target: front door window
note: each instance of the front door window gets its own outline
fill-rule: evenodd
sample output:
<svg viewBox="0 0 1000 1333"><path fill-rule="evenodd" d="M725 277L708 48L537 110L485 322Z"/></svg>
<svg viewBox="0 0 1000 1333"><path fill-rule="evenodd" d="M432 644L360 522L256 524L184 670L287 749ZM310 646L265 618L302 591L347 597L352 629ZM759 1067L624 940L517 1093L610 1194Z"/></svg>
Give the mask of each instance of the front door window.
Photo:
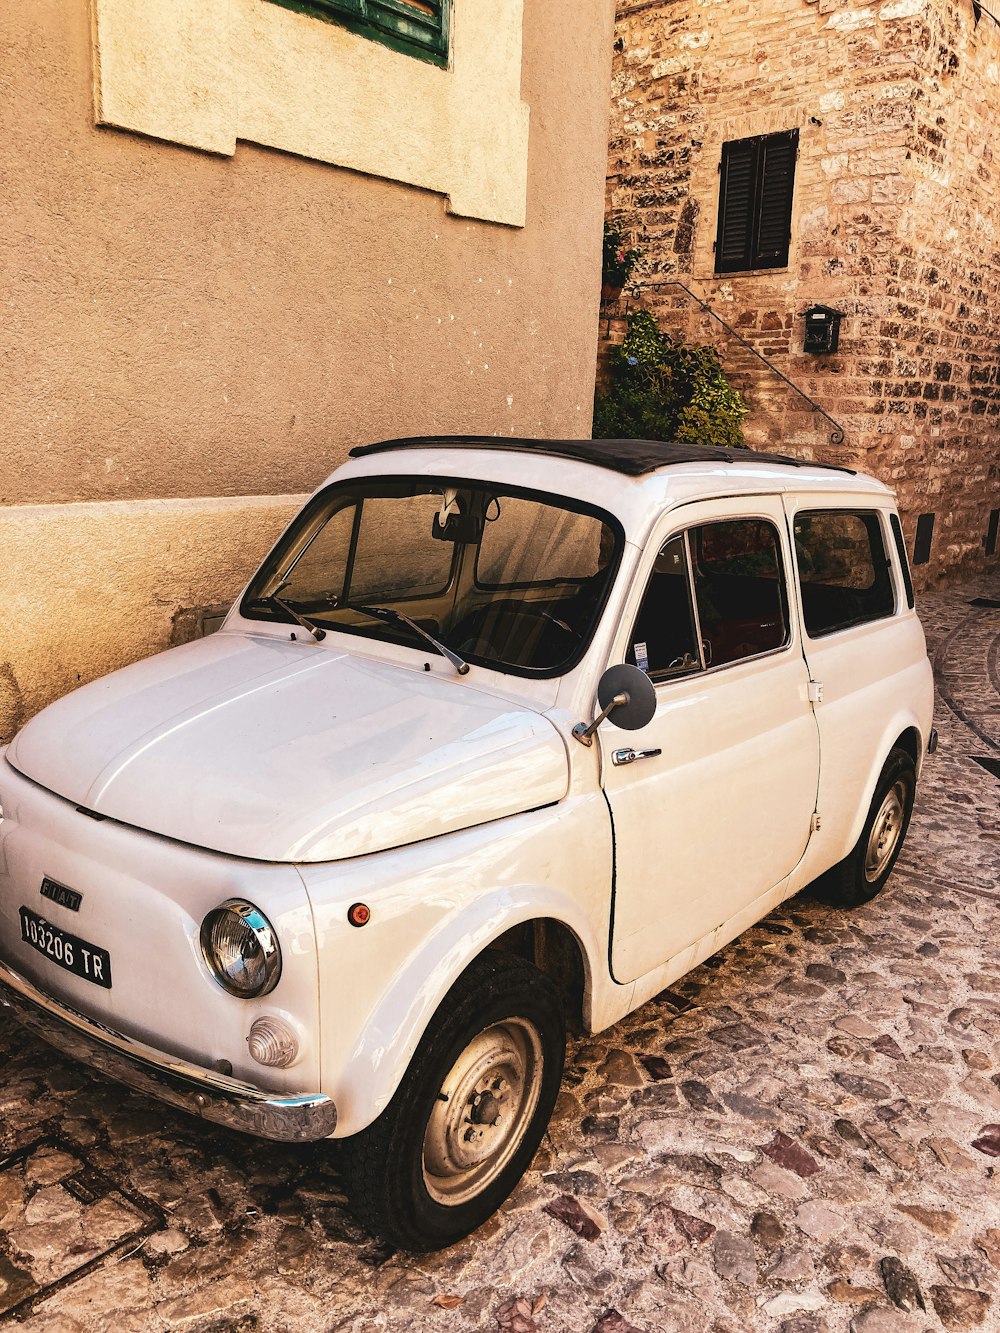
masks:
<svg viewBox="0 0 1000 1333"><path fill-rule="evenodd" d="M625 657L648 674L654 683L707 668L726 665L774 651L789 642L788 604L778 530L772 522L762 518L748 518L700 524L668 540L657 555Z"/></svg>
<svg viewBox="0 0 1000 1333"><path fill-rule="evenodd" d="M694 529L691 534L697 608L706 666L720 666L773 651L788 641L786 602L777 529L769 521L754 518L712 523Z"/></svg>

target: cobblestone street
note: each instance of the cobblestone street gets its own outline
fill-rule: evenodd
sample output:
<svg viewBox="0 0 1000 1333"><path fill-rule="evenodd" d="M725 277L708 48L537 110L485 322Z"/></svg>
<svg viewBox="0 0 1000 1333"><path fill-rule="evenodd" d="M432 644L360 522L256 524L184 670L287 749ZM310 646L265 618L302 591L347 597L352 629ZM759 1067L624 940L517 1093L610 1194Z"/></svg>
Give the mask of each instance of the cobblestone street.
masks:
<svg viewBox="0 0 1000 1333"><path fill-rule="evenodd" d="M282 1330L503 1330L545 1333L681 1333L894 1333L1000 1327L1000 916L1000 575L919 599L938 682L939 751L927 760L908 842L884 896L851 913L804 895L787 903L677 985L596 1039L572 1043L557 1113L534 1167L497 1217L475 1236L444 1254L412 1258L384 1250L345 1211L330 1147L284 1148L216 1130L91 1075L0 1019L0 1321L24 1321L33 1333L157 1330L228 1333Z"/></svg>

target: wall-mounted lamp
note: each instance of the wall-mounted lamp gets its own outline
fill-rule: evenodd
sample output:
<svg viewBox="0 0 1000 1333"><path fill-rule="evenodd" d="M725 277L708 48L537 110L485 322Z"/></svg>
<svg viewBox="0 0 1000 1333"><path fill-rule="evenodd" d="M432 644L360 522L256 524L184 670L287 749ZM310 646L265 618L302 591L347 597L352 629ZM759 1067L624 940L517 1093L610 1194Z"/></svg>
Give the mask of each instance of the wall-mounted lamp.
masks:
<svg viewBox="0 0 1000 1333"><path fill-rule="evenodd" d="M839 344L840 323L845 313L823 305L818 304L809 308L804 315L806 323L803 351L807 353L816 354L829 354L837 352Z"/></svg>

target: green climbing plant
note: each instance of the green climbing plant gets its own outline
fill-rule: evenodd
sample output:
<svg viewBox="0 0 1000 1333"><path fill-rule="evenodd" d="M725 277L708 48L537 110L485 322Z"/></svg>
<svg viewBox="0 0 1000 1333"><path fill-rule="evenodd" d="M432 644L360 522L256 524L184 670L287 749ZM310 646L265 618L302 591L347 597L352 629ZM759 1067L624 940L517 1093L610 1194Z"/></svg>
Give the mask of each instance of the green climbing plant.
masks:
<svg viewBox="0 0 1000 1333"><path fill-rule="evenodd" d="M746 448L742 427L748 411L739 393L730 385L716 351L712 347L676 342L661 330L652 313L640 310L630 314L624 342L612 349L606 387L599 389L595 401L593 438L641 438Z"/></svg>

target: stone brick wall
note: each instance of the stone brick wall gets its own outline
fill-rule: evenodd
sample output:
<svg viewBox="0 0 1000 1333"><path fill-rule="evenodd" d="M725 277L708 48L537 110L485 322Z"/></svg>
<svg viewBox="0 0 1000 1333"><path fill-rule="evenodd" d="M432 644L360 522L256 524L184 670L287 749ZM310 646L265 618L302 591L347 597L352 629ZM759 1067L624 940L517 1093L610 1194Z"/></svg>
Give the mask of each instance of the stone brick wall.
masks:
<svg viewBox="0 0 1000 1333"><path fill-rule="evenodd" d="M607 211L647 254L624 300L604 310L604 343L619 337L630 302L651 307L675 335L715 343L752 409L746 432L751 444L861 467L896 487L911 544L918 513L937 514L930 563L917 570L918 583L981 564L989 511L1000 506L1000 173L991 147L1000 113L1000 29L985 14L977 24L970 0L619 0L617 18L607 196ZM788 267L722 276L714 272L721 147L728 140L793 129L800 131ZM825 357L803 354L804 311L816 302L844 311L839 352ZM845 430L842 444L809 400L821 406Z"/></svg>

